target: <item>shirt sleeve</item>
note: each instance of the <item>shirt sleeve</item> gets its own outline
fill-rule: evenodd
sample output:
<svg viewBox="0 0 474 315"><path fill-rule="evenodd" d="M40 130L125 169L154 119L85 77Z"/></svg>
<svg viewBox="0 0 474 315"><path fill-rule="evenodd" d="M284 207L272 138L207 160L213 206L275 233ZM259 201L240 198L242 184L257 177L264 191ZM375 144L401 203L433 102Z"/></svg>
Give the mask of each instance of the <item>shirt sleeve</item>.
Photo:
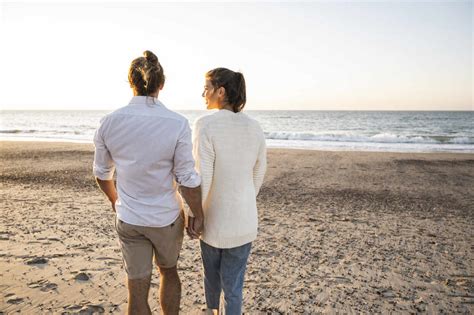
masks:
<svg viewBox="0 0 474 315"><path fill-rule="evenodd" d="M201 176L202 181L201 185L202 199L203 204L204 204L209 195L214 173L215 152L212 143L211 138L208 131L205 127L201 127L199 123L197 123L194 128L194 144L193 151L196 161L196 166Z"/></svg>
<svg viewBox="0 0 474 315"><path fill-rule="evenodd" d="M103 121L100 127L96 131L94 137L94 142L95 150L93 166L93 172L94 176L102 180L112 180L114 175L115 167L114 162L105 144L103 136Z"/></svg>
<svg viewBox="0 0 474 315"><path fill-rule="evenodd" d="M259 127L259 135L260 141L259 150L256 163L253 169L253 179L255 190L255 196L257 196L263 183L265 173L266 173L267 164L266 153L266 146L265 137L262 130Z"/></svg>
<svg viewBox="0 0 474 315"><path fill-rule="evenodd" d="M173 172L175 177L178 184L186 187L193 188L198 187L201 183L201 179L195 168L195 164L192 152L191 131L187 120L179 136L175 149L174 160L174 165Z"/></svg>

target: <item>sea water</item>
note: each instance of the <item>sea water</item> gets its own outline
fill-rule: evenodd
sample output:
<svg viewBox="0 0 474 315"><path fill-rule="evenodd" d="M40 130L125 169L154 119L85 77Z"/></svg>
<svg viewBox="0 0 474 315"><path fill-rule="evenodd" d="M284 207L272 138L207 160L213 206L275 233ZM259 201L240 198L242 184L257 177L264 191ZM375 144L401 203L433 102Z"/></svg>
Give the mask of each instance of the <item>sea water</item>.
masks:
<svg viewBox="0 0 474 315"><path fill-rule="evenodd" d="M378 151L397 152L451 152L474 153L474 112L443 111L281 111L248 111L244 112L261 123L269 147L314 149L327 150ZM92 142L94 133L100 122L100 119L111 111L1 111L0 132L0 139L5 140ZM188 119L191 126L196 118L207 113L203 111L177 111Z"/></svg>

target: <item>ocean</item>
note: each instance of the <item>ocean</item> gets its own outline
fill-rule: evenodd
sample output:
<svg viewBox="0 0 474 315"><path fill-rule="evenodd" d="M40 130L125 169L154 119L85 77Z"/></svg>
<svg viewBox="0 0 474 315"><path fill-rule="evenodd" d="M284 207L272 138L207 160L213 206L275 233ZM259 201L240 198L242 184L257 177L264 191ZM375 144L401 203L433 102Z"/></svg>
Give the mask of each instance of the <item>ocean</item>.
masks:
<svg viewBox="0 0 474 315"><path fill-rule="evenodd" d="M449 152L474 153L474 112L422 111L415 112L401 111L245 111L246 114L259 121L265 133L268 147L326 150L375 151L390 152ZM0 140L60 141L91 143L100 119L110 111L1 111L0 132ZM189 120L191 126L196 118L209 112L184 110L179 112Z"/></svg>

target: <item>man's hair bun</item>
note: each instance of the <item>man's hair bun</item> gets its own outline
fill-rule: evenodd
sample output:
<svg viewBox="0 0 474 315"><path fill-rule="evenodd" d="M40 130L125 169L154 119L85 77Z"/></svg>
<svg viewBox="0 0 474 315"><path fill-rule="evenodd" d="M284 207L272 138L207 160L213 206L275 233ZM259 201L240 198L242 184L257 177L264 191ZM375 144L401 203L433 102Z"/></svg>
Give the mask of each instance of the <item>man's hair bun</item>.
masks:
<svg viewBox="0 0 474 315"><path fill-rule="evenodd" d="M138 96L148 96L154 93L159 89L162 88L165 82L164 70L159 62L157 56L152 52L148 50L143 52L143 57L136 58L132 62L129 69L128 77L130 85L134 90Z"/></svg>
<svg viewBox="0 0 474 315"><path fill-rule="evenodd" d="M150 63L154 65L158 65L159 64L157 56L152 52L148 50L147 50L143 52L143 54L146 60Z"/></svg>

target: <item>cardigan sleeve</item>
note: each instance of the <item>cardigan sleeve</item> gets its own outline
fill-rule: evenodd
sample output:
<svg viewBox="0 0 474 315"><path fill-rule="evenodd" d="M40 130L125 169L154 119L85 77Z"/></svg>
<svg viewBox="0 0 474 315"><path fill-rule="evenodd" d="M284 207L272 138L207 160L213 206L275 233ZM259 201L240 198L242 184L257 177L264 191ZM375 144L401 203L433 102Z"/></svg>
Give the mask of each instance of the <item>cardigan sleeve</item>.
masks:
<svg viewBox="0 0 474 315"><path fill-rule="evenodd" d="M210 135L206 126L202 126L202 122L197 121L194 127L193 138L193 152L196 162L196 167L198 171L201 176L201 183L202 201L203 206L209 196L211 186L214 174L214 169L215 153Z"/></svg>
<svg viewBox="0 0 474 315"><path fill-rule="evenodd" d="M255 190L255 196L257 196L263 183L264 177L266 170L267 165L266 154L266 146L265 137L260 127L259 132L260 143L256 163L253 169L253 179Z"/></svg>

